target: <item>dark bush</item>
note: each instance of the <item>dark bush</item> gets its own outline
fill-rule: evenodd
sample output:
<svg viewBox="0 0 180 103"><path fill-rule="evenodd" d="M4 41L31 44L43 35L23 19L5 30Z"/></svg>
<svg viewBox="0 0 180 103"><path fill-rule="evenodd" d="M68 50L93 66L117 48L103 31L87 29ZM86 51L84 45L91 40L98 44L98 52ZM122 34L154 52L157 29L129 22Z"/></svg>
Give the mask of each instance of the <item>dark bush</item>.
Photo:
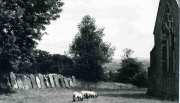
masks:
<svg viewBox="0 0 180 103"><path fill-rule="evenodd" d="M140 61L139 63L136 59L132 58L128 58L123 60L122 59L121 67L118 71L119 73L119 77L118 75L119 82L127 83L131 83L132 79L136 74L140 73L142 69L142 65Z"/></svg>
<svg viewBox="0 0 180 103"><path fill-rule="evenodd" d="M148 85L148 73L146 71L142 71L144 72L141 72L137 74L133 77L131 81L132 83L133 84L139 87L147 87Z"/></svg>

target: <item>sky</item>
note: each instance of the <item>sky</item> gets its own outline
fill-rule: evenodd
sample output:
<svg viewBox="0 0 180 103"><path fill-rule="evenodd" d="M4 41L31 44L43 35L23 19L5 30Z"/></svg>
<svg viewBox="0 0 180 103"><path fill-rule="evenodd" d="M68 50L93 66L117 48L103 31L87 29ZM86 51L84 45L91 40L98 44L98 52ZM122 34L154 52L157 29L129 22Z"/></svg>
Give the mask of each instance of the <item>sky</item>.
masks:
<svg viewBox="0 0 180 103"><path fill-rule="evenodd" d="M112 58L117 59L121 58L122 52L124 48L129 48L135 51L134 52L133 57L144 58L149 59L151 49L153 48L154 42L153 32L157 13L159 2L159 0L103 0L62 0L66 4L62 7L64 12L60 13L61 17L54 21L49 25L47 27L46 31L49 35L44 35L38 45L37 48L48 51L53 54L63 54L69 50L69 46L72 42L75 36L78 31L77 25L81 22L82 18L87 14L93 17L96 21L96 25L101 28L105 28L104 32L105 34L103 40L106 42L111 43L112 46L115 47L114 57Z"/></svg>

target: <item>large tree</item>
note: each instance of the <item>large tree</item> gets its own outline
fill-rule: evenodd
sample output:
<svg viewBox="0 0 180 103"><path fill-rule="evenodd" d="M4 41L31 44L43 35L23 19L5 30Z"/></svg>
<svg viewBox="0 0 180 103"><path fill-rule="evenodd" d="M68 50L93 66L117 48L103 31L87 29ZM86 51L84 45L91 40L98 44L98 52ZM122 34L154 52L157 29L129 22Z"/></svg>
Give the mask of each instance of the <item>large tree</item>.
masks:
<svg viewBox="0 0 180 103"><path fill-rule="evenodd" d="M110 44L103 42L103 39L102 39L104 35L103 30L105 30L101 28L97 28L97 27L95 24L95 19L89 16L90 15L85 15L87 16L84 16L81 22L78 26L78 28L79 32L77 33L73 42L71 46L70 47L70 52L72 55L75 61L76 66L75 75L79 78L89 81L97 81L101 79L102 79L103 71L102 67L101 65L105 63L110 61L113 53L113 49Z"/></svg>
<svg viewBox="0 0 180 103"><path fill-rule="evenodd" d="M49 25L51 20L55 20L60 16L59 14L62 10L61 8L63 4L61 1L53 0L0 0L0 72L9 72L18 69L18 64L22 61L28 61L32 53L32 51L35 47L37 43L38 40L40 40L44 33L45 27L45 25Z"/></svg>

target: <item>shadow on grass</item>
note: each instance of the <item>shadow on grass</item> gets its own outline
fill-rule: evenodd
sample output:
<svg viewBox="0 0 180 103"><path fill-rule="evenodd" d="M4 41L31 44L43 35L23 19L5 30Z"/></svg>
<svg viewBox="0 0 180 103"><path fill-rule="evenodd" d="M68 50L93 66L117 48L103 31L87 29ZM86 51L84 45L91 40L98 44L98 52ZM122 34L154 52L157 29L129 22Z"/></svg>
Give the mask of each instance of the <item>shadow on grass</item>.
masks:
<svg viewBox="0 0 180 103"><path fill-rule="evenodd" d="M15 93L15 91L11 89L4 89L0 88L0 95L7 95Z"/></svg>
<svg viewBox="0 0 180 103"><path fill-rule="evenodd" d="M173 101L177 101L177 99L168 98L156 97L150 96L145 93L121 93L117 94L111 93L113 94L104 94L101 96L115 97L131 98L136 99L143 99L156 100L162 100Z"/></svg>
<svg viewBox="0 0 180 103"><path fill-rule="evenodd" d="M127 98L140 99L150 99L152 98L144 93L135 93L131 94L127 93L128 94L124 93L122 94L104 94L101 96L115 97L122 97Z"/></svg>

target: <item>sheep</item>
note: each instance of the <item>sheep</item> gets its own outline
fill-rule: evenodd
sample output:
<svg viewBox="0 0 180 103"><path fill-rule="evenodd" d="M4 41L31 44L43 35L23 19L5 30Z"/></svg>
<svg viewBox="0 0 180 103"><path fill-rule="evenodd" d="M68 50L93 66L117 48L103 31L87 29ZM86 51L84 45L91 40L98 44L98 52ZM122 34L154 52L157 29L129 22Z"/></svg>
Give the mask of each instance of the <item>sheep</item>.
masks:
<svg viewBox="0 0 180 103"><path fill-rule="evenodd" d="M81 91L82 94L84 98L88 99L89 97L89 91Z"/></svg>
<svg viewBox="0 0 180 103"><path fill-rule="evenodd" d="M97 93L93 91L90 91L88 92L90 97L93 98L97 97Z"/></svg>
<svg viewBox="0 0 180 103"><path fill-rule="evenodd" d="M92 91L89 91L89 95L93 98L97 97L98 96L96 92Z"/></svg>
<svg viewBox="0 0 180 103"><path fill-rule="evenodd" d="M75 100L79 101L83 101L83 95L79 92L73 92L73 102L77 101Z"/></svg>
<svg viewBox="0 0 180 103"><path fill-rule="evenodd" d="M98 96L96 92L92 91L81 91L82 94L84 98L88 99L89 98L94 98Z"/></svg>

